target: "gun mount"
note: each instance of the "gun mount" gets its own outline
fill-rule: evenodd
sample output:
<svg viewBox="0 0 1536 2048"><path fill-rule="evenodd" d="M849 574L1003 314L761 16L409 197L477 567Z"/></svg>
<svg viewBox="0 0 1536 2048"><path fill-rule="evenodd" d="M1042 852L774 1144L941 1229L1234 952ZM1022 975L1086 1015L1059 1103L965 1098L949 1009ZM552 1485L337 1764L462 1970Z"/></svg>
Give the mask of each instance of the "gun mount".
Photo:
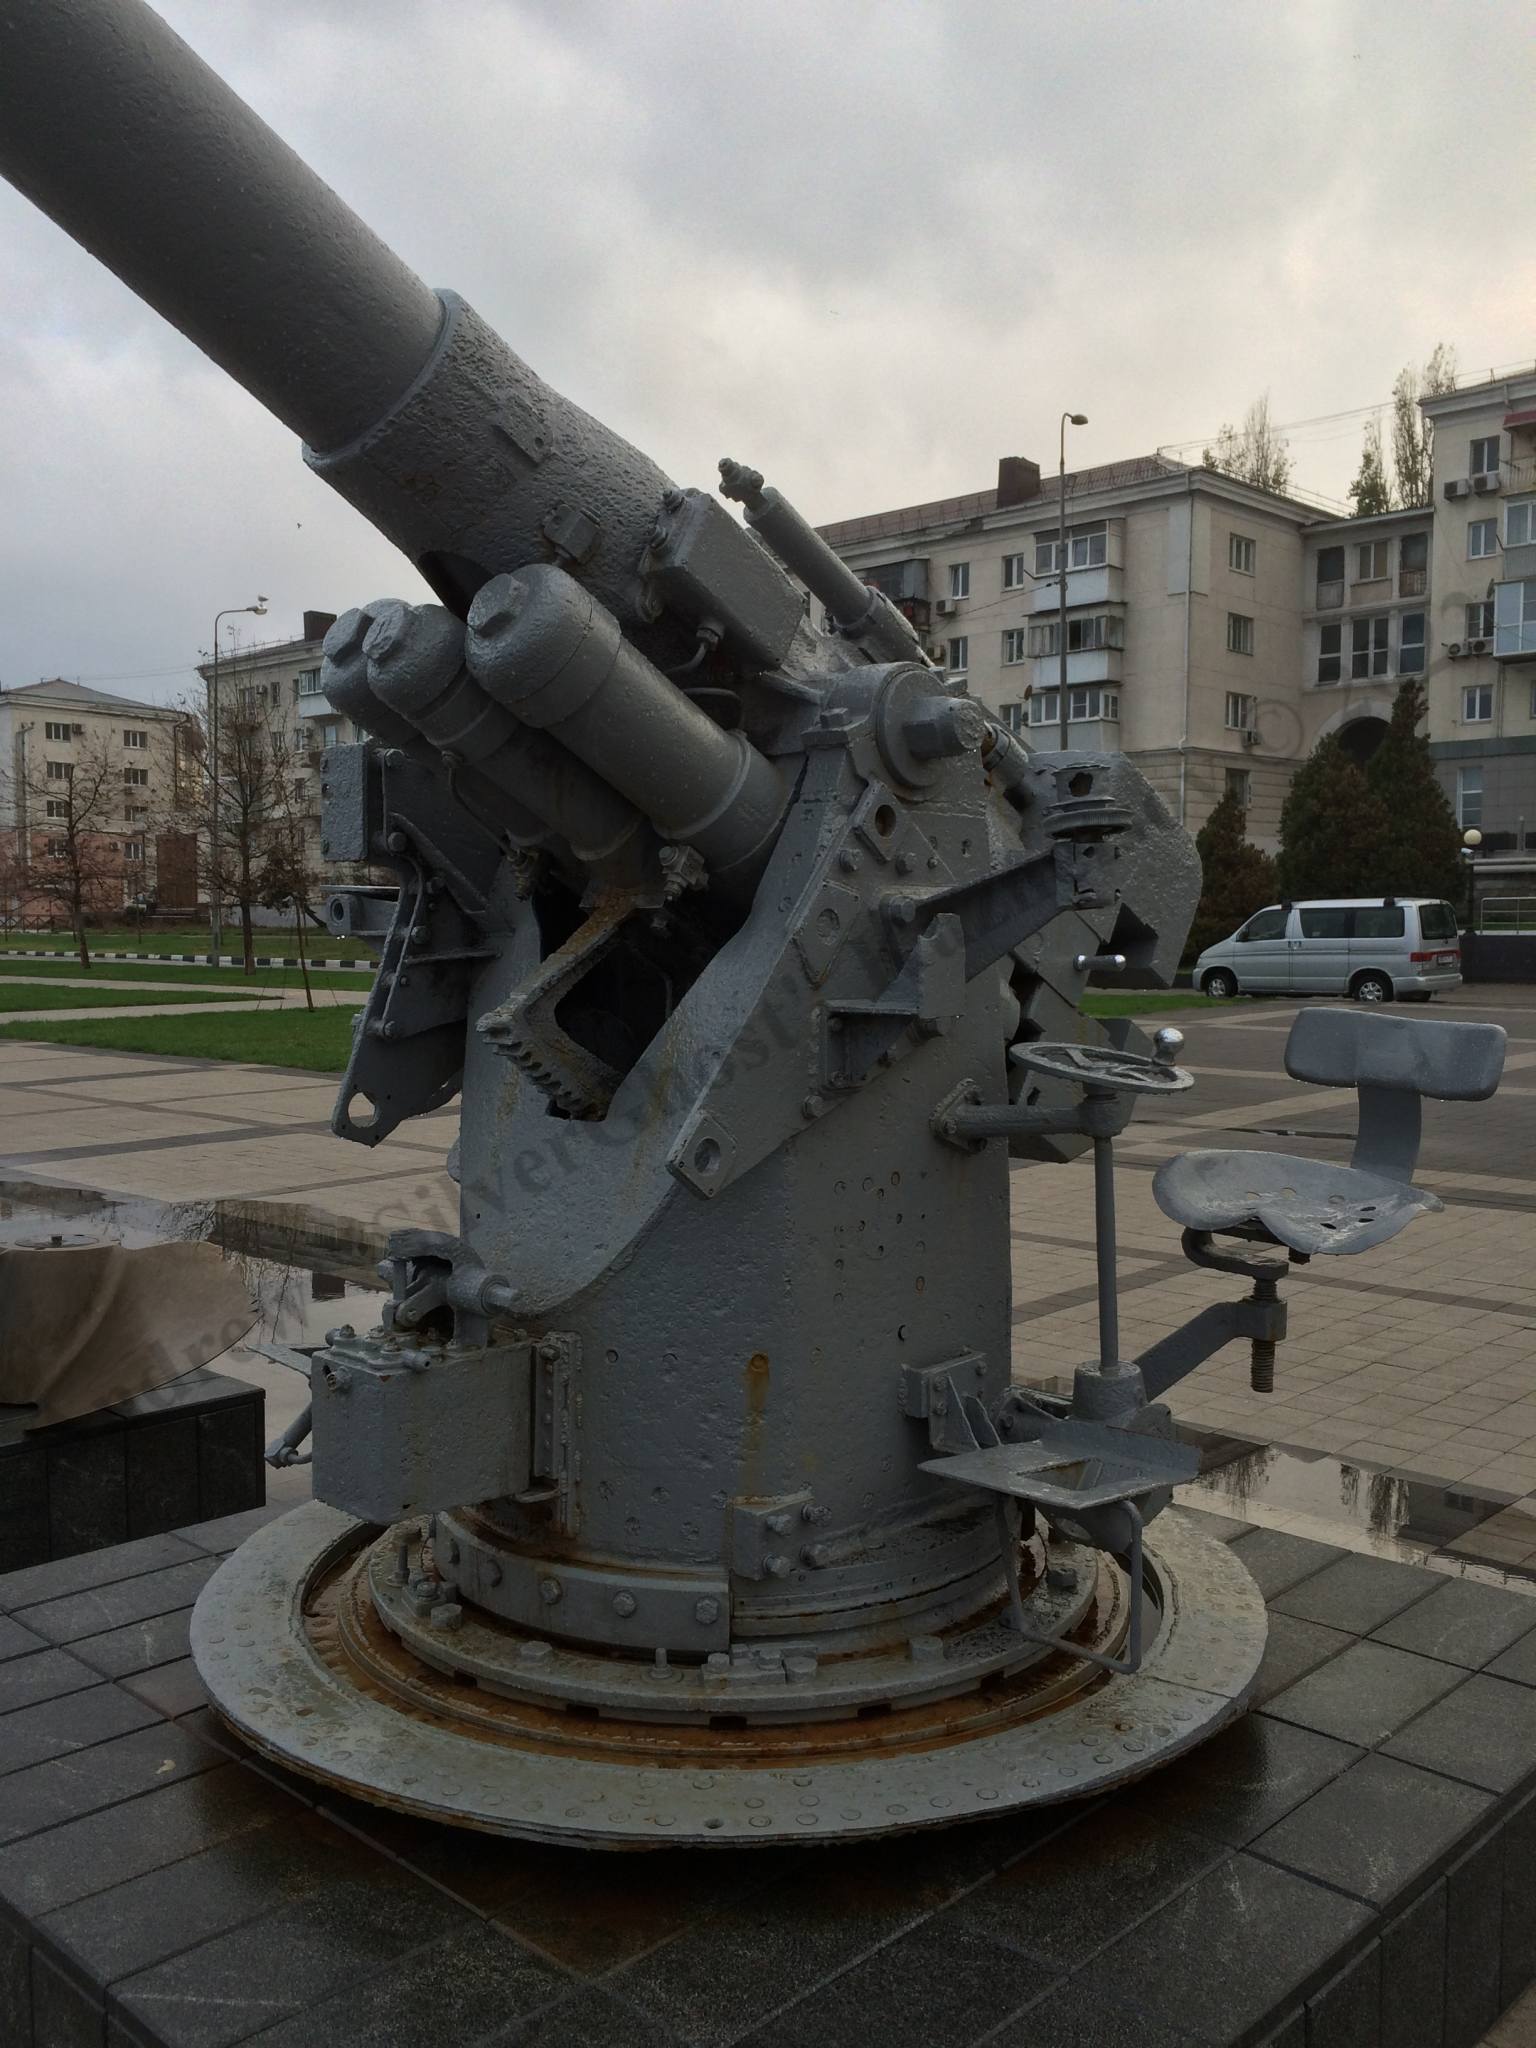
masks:
<svg viewBox="0 0 1536 2048"><path fill-rule="evenodd" d="M708 492L684 488L540 380L459 298L427 290L139 0L6 0L0 169L305 438L307 462L405 552L441 602L371 601L340 618L326 641L323 689L372 738L326 759L326 848L394 871L398 893L336 891L330 922L379 950L334 1121L341 1138L375 1146L403 1121L460 1097L458 1232L397 1232L384 1322L292 1361L310 1377L315 1502L268 1528L223 1568L197 1607L194 1653L219 1711L260 1749L375 1800L493 1830L601 1845L756 1842L915 1828L1079 1794L1150 1769L1240 1712L1263 1649L1262 1602L1228 1551L1161 1511L1196 1464L1154 1395L1235 1334L1273 1351L1285 1323L1267 1264L1250 1300L1144 1369L1117 1356L1110 1145L1138 1091L1188 1085L1131 1027L1084 1018L1078 998L1098 970L1143 987L1171 981L1199 888L1193 847L1121 754L1034 755L929 664L904 617L854 576L755 470L720 465L745 526ZM1064 1160L1093 1145L1098 1175L1101 1346L1068 1400L1029 1399L1010 1387L1009 1159ZM303 1425L271 1453L297 1458Z"/></svg>

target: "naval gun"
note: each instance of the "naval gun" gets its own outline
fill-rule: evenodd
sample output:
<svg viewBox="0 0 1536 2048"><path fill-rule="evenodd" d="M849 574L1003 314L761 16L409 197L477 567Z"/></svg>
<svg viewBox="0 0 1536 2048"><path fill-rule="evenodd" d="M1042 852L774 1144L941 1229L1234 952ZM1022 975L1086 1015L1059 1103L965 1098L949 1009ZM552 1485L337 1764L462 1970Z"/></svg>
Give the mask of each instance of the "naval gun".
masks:
<svg viewBox="0 0 1536 2048"><path fill-rule="evenodd" d="M723 460L719 493L676 485L634 447L546 385L460 297L424 286L140 0L3 0L0 169L303 438L305 462L401 549L438 601L371 600L342 615L326 637L322 688L367 737L325 759L324 851L392 873L393 886L334 890L328 920L379 955L333 1119L339 1138L367 1146L457 1100L457 1229L401 1228L388 1242L383 1320L288 1360L309 1379L311 1407L271 1456L312 1459L315 1499L251 1538L210 1583L193 1618L194 1656L219 1713L259 1750L368 1798L493 1831L600 1846L756 1843L881 1833L1071 1797L1149 1770L1241 1712L1264 1648L1263 1602L1237 1560L1168 1505L1197 1464L1158 1395L1225 1342L1247 1339L1263 1387L1285 1326L1275 1280L1301 1252L1245 1213L1187 1225L1190 1255L1253 1286L1136 1361L1118 1356L1112 1146L1139 1096L1187 1089L1176 1042L1082 1014L1085 986L1170 983L1199 891L1194 848L1137 769L1118 752L1035 753L929 660L906 617L848 569L759 471ZM1040 1393L1011 1385L1010 1163L1069 1159L1094 1151L1100 1313L1096 1355Z"/></svg>

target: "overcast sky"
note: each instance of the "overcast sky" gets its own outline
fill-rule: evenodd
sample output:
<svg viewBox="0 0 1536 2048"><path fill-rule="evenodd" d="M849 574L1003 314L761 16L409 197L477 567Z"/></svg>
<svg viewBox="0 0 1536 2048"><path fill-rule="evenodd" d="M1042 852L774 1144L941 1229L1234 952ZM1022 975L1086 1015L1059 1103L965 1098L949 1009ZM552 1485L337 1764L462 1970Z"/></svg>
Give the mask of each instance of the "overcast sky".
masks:
<svg viewBox="0 0 1536 2048"><path fill-rule="evenodd" d="M1536 165L1530 0L1075 0L426 0L164 0L165 16L430 283L459 289L545 377L637 442L679 481L709 485L724 452L757 464L818 522L990 484L1002 452L1054 463L1059 412L1085 410L1071 459L1097 463L1209 436L1263 390L1286 423L1383 401L1399 367L1450 341L1464 373L1536 358L1536 302L1527 221ZM268 594L269 617L233 623L268 639L298 631L300 612L422 590L408 564L303 468L289 434L7 187L0 192L0 683L66 674L151 698L184 695L216 610ZM1297 485L1341 499L1356 464L1360 420L1294 433Z"/></svg>

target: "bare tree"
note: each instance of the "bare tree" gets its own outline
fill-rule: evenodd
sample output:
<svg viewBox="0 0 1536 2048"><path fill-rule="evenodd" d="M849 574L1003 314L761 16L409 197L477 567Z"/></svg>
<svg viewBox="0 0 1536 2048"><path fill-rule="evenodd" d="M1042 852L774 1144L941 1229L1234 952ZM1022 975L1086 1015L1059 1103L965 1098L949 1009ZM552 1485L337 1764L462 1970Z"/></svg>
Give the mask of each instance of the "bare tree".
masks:
<svg viewBox="0 0 1536 2048"><path fill-rule="evenodd" d="M17 887L28 901L42 902L65 921L74 936L81 968L90 968L88 928L91 919L119 913L144 884L144 860L150 826L146 806L136 806L130 823L122 756L100 735L75 740L72 760L30 758L22 776L24 801L20 806L30 823L15 835L15 860L26 872Z"/></svg>
<svg viewBox="0 0 1536 2048"><path fill-rule="evenodd" d="M1393 507L1391 483L1387 472L1380 417L1373 414L1367 421L1364 431L1360 467L1348 491L1356 516L1369 516L1390 511Z"/></svg>
<svg viewBox="0 0 1536 2048"><path fill-rule="evenodd" d="M1457 373L1455 350L1445 343L1438 344L1422 370L1410 363L1399 374L1393 386L1392 451L1395 480L1395 503L1402 508L1426 506L1431 502L1433 461L1433 425L1421 411L1420 399L1455 390Z"/></svg>
<svg viewBox="0 0 1536 2048"><path fill-rule="evenodd" d="M1214 445L1204 450L1203 461L1206 466L1272 492L1283 493L1289 488L1292 466L1287 442L1271 418L1269 396L1267 392L1249 405L1240 428L1224 423Z"/></svg>

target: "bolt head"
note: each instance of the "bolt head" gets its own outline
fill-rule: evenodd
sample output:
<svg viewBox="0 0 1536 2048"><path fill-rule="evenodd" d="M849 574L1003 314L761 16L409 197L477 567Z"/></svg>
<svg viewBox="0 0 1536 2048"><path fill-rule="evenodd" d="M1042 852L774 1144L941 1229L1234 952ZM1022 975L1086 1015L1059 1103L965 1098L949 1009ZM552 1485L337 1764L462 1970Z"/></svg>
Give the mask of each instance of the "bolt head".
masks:
<svg viewBox="0 0 1536 2048"><path fill-rule="evenodd" d="M694 1610L694 1619L699 1626L711 1626L718 1620L720 1609L717 1599L705 1597L696 1602Z"/></svg>
<svg viewBox="0 0 1536 2048"><path fill-rule="evenodd" d="M552 1576L541 1578L539 1585L540 1599L547 1604L553 1605L561 1599L563 1591L560 1581Z"/></svg>
<svg viewBox="0 0 1536 2048"><path fill-rule="evenodd" d="M779 1579L788 1575L792 1568L791 1559L782 1555L771 1555L764 1558L764 1569L766 1574L772 1578Z"/></svg>
<svg viewBox="0 0 1536 2048"><path fill-rule="evenodd" d="M409 619L405 605L391 605L381 611L364 638L363 650L368 659L385 666L405 647L409 632Z"/></svg>
<svg viewBox="0 0 1536 2048"><path fill-rule="evenodd" d="M505 575L494 579L484 586L473 602L468 615L469 630L477 635L488 637L507 630L515 623L525 600L524 588L513 576Z"/></svg>
<svg viewBox="0 0 1536 2048"><path fill-rule="evenodd" d="M627 1618L635 1614L637 1603L633 1595L627 1592L621 1591L612 1600L613 1612L622 1618Z"/></svg>

